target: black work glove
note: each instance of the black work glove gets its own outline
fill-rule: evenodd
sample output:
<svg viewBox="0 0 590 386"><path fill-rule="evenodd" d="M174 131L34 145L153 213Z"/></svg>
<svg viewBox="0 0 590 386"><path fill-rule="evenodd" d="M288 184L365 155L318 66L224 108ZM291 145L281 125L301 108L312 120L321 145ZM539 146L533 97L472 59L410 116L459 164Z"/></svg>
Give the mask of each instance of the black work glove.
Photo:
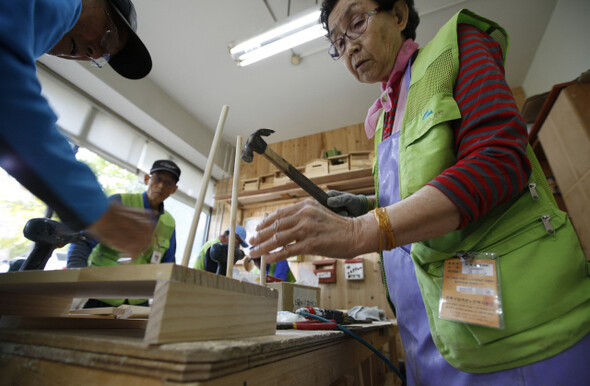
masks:
<svg viewBox="0 0 590 386"><path fill-rule="evenodd" d="M366 196L361 194L357 195L349 193L333 190L329 190L327 193L329 197L327 201L328 206L335 209L338 214L348 217L357 217L366 214L371 209L371 200Z"/></svg>
<svg viewBox="0 0 590 386"><path fill-rule="evenodd" d="M224 243L216 243L211 246L210 251L210 256L212 260L227 267L228 244ZM234 263L243 258L245 254L238 246L234 246Z"/></svg>

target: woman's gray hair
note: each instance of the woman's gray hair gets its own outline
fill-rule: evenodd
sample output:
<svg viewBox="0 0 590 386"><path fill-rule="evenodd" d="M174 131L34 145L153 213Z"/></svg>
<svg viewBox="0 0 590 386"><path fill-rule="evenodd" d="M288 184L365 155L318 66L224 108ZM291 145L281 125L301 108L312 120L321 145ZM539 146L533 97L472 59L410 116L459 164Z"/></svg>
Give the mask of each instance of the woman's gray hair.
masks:
<svg viewBox="0 0 590 386"><path fill-rule="evenodd" d="M406 27L402 32L402 33L406 39L410 38L414 40L416 39L416 30L420 20L414 5L414 0L374 0L378 5L381 10L386 11L392 10L396 1L404 1L408 6L409 12L408 21ZM334 7L335 7L339 0L325 0L322 2L321 9L320 22L328 33L327 36L329 39L329 33L328 18Z"/></svg>

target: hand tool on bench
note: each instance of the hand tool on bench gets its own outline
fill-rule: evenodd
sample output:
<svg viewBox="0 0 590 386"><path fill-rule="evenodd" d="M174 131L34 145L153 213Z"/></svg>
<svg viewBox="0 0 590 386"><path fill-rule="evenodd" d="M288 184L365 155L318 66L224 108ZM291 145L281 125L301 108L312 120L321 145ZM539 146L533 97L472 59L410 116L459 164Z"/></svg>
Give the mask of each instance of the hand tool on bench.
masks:
<svg viewBox="0 0 590 386"><path fill-rule="evenodd" d="M333 211L335 210L327 205L328 194L278 154L269 147L262 137L274 133L274 130L263 128L251 134L246 143L245 148L241 156L242 160L248 163L252 163L254 151L262 155L283 172L294 182L324 206Z"/></svg>
<svg viewBox="0 0 590 386"><path fill-rule="evenodd" d="M77 241L85 237L78 232L73 232L63 224L54 220L47 218L33 218L28 221L23 230L24 236L30 240L35 242L34 248L26 260L21 267L19 271L32 270L43 270L48 260L56 248L60 248L69 243Z"/></svg>
<svg viewBox="0 0 590 386"><path fill-rule="evenodd" d="M289 322L277 323L277 329L287 329L310 330L334 330L338 328L335 322L333 323L321 322L323 321L306 320L308 321Z"/></svg>

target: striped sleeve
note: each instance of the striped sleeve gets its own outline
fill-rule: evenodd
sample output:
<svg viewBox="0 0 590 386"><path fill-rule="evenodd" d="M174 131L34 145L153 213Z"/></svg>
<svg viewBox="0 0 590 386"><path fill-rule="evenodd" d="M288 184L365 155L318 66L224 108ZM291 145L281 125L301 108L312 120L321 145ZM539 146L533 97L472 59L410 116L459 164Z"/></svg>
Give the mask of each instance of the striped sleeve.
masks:
<svg viewBox="0 0 590 386"><path fill-rule="evenodd" d="M518 195L525 187L531 172L531 166L526 154L527 138L526 125L519 113L511 92L504 77L504 68L499 45L486 34L471 26L461 23L458 28L459 54L460 67L453 94L463 117L453 125L457 150L457 163L446 170L428 184L435 187L445 194L459 209L461 213L460 228L477 219L495 207Z"/></svg>

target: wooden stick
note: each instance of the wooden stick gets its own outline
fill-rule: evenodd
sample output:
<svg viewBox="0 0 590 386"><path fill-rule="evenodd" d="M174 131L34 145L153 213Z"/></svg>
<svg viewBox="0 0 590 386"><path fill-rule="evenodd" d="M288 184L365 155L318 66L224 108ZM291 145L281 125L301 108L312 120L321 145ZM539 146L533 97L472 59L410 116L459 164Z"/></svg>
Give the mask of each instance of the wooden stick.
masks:
<svg viewBox="0 0 590 386"><path fill-rule="evenodd" d="M228 251L226 273L226 277L231 278L233 277L234 254L235 238L235 229L238 206L238 198L239 182L241 159L242 137L237 135L234 167L232 191L232 195L230 215L230 234L228 246Z"/></svg>
<svg viewBox="0 0 590 386"><path fill-rule="evenodd" d="M261 256L260 259L260 283L262 286L266 286L266 263L263 256Z"/></svg>
<svg viewBox="0 0 590 386"><path fill-rule="evenodd" d="M209 182L216 152L221 136L229 107L228 105L224 105L222 109L208 158L198 199L196 203L194 215L185 248L183 259L181 265L187 267L188 265L200 216L203 205L206 192Z"/></svg>
<svg viewBox="0 0 590 386"><path fill-rule="evenodd" d="M261 256L260 259L260 275L259 282L260 280L260 285L265 286L266 286L266 264L265 260L263 256ZM268 217L268 213L265 212L263 215L263 219L264 218Z"/></svg>

